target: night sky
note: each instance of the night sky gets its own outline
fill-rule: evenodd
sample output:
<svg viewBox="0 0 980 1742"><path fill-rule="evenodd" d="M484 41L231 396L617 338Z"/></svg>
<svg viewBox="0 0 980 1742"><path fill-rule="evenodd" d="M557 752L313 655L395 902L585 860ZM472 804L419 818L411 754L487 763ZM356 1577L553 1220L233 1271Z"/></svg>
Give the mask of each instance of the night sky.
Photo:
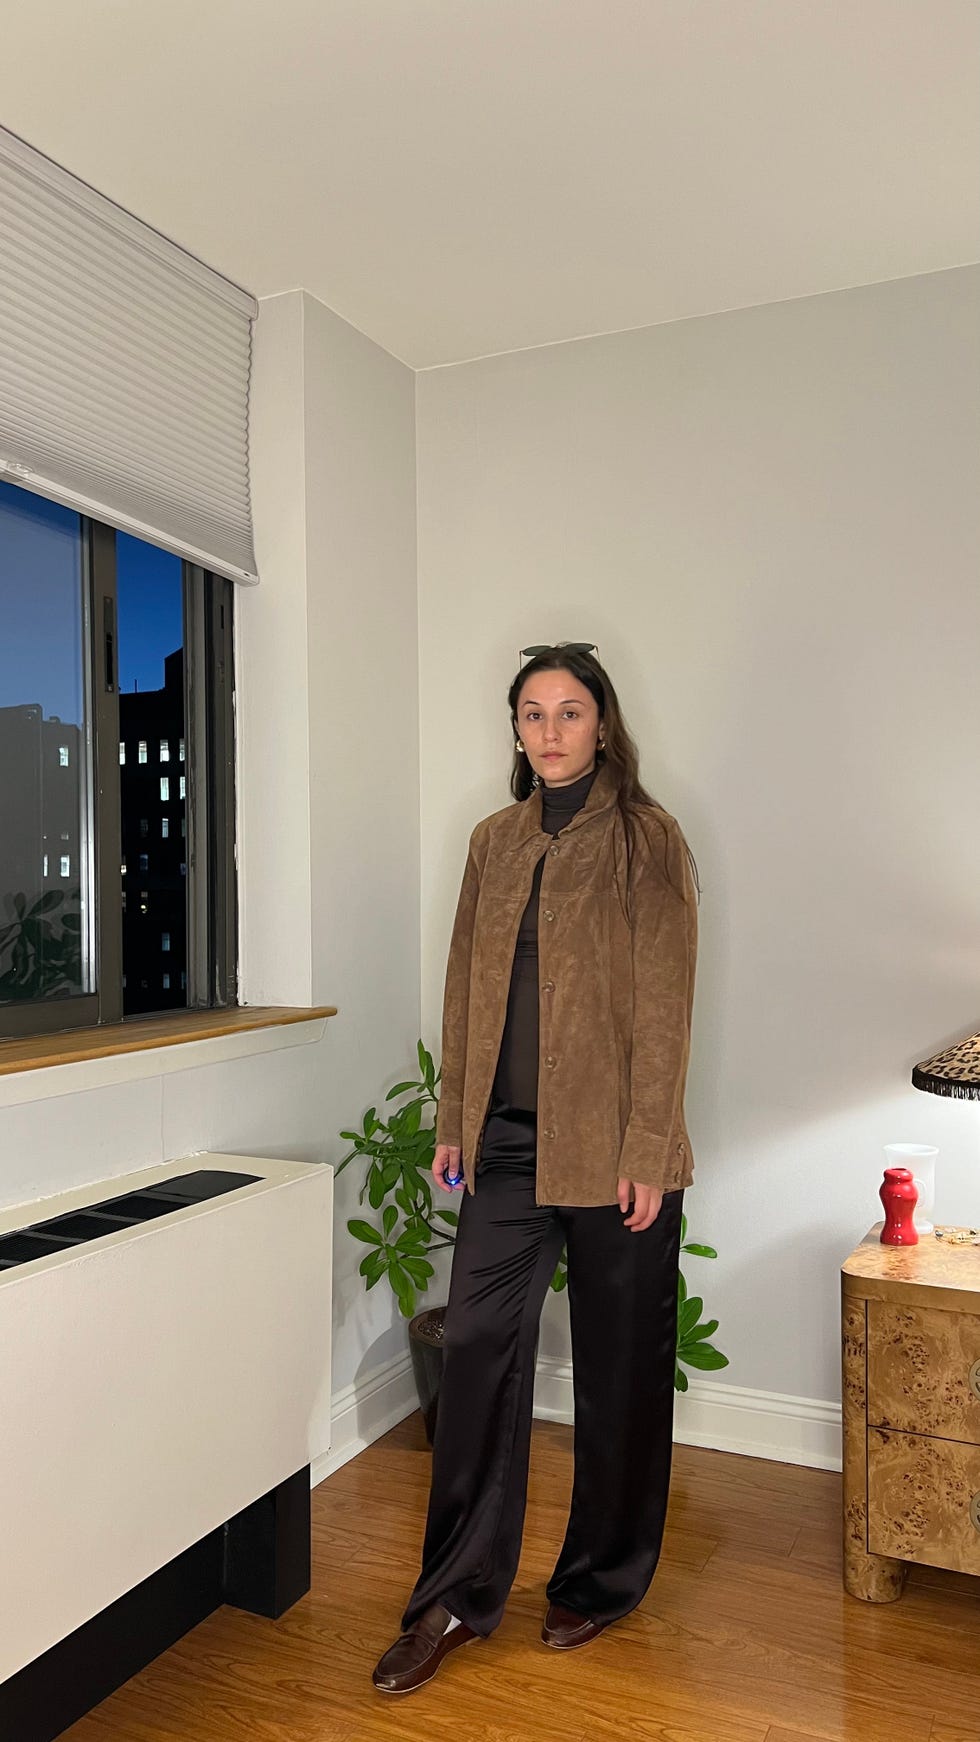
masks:
<svg viewBox="0 0 980 1742"><path fill-rule="evenodd" d="M83 701L80 648L81 609L79 516L74 512L0 481L0 707L40 702L45 715L81 725ZM125 691L162 688L165 656L183 644L181 559L123 533L117 534L118 642L120 688Z"/></svg>

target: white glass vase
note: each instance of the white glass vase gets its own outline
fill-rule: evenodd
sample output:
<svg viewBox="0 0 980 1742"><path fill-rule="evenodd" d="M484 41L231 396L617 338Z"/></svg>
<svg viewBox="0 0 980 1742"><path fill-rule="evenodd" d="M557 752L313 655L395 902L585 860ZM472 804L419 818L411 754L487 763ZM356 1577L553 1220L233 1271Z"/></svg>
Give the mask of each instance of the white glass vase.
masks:
<svg viewBox="0 0 980 1742"><path fill-rule="evenodd" d="M931 1219L935 1200L935 1169L938 1150L935 1146L897 1143L884 1146L887 1167L905 1167L912 1172L918 1197L914 1213L914 1222L917 1233L921 1236L934 1232L934 1225Z"/></svg>

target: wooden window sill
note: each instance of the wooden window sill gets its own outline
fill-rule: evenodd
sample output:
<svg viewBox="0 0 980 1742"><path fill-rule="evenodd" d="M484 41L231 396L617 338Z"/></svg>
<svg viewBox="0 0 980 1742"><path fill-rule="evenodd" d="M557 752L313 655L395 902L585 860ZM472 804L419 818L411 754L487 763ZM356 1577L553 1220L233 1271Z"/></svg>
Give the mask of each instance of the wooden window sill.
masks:
<svg viewBox="0 0 980 1742"><path fill-rule="evenodd" d="M325 1019L336 1014L336 1007L254 1007L185 1011L45 1035L0 1041L0 1105L86 1089L126 1078L155 1075L315 1041L322 1036Z"/></svg>

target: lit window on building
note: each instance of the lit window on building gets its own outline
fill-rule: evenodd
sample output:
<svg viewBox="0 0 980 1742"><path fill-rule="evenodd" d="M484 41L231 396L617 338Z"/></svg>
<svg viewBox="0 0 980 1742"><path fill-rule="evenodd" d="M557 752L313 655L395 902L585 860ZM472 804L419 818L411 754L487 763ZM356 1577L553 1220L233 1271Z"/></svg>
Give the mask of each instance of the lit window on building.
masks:
<svg viewBox="0 0 980 1742"><path fill-rule="evenodd" d="M125 741L119 741L119 762L120 766L125 765L126 761L126 748Z"/></svg>
<svg viewBox="0 0 980 1742"><path fill-rule="evenodd" d="M180 874L185 877L187 872L187 867L186 862L181 862L180 867Z"/></svg>
<svg viewBox="0 0 980 1742"><path fill-rule="evenodd" d="M165 816L161 820L161 834L163 839L169 838L169 818Z"/></svg>
<svg viewBox="0 0 980 1742"><path fill-rule="evenodd" d="M166 931L161 933L161 951L165 953L170 951L171 945L171 940L170 933Z"/></svg>
<svg viewBox="0 0 980 1742"><path fill-rule="evenodd" d="M168 762L170 759L169 740L163 737L160 741L160 762Z"/></svg>
<svg viewBox="0 0 980 1742"><path fill-rule="evenodd" d="M185 740L182 736L179 741L179 759L182 764L185 760Z"/></svg>
<svg viewBox="0 0 980 1742"><path fill-rule="evenodd" d="M147 837L149 832L149 823L147 818L140 818L140 833L141 837Z"/></svg>
<svg viewBox="0 0 980 1742"><path fill-rule="evenodd" d="M147 742L144 740L139 740L138 745L138 762L141 764L147 764Z"/></svg>
<svg viewBox="0 0 980 1742"><path fill-rule="evenodd" d="M69 766L69 750L68 746L63 745L59 747L59 766L66 768Z"/></svg>
<svg viewBox="0 0 980 1742"><path fill-rule="evenodd" d="M186 817L181 816L181 834L182 838L186 838Z"/></svg>
<svg viewBox="0 0 980 1742"><path fill-rule="evenodd" d="M169 785L169 777L161 777L160 782L160 795L161 801L168 801L170 796Z"/></svg>
<svg viewBox="0 0 980 1742"><path fill-rule="evenodd" d="M186 783L185 776L181 775L179 778L179 798L183 801L185 798L185 793Z"/></svg>
<svg viewBox="0 0 980 1742"><path fill-rule="evenodd" d="M186 975L186 971L182 971L180 976L181 980L181 989L186 990L187 979Z"/></svg>
<svg viewBox="0 0 980 1742"><path fill-rule="evenodd" d="M48 875L48 867L49 861L47 853L43 854L43 869L42 874L45 879Z"/></svg>
<svg viewBox="0 0 980 1742"><path fill-rule="evenodd" d="M171 982L170 974L166 972L162 976L162 986L164 990L169 990Z"/></svg>
<svg viewBox="0 0 980 1742"><path fill-rule="evenodd" d="M140 911L142 915L147 915L149 906L148 890L140 890Z"/></svg>
<svg viewBox="0 0 980 1742"><path fill-rule="evenodd" d="M60 874L62 878L66 878L70 876L70 855L62 855L60 862Z"/></svg>
<svg viewBox="0 0 980 1742"><path fill-rule="evenodd" d="M125 876L127 872L127 863L125 859L121 863L121 875Z"/></svg>
<svg viewBox="0 0 980 1742"><path fill-rule="evenodd" d="M142 853L139 857L139 868L142 873L148 870L148 854Z"/></svg>

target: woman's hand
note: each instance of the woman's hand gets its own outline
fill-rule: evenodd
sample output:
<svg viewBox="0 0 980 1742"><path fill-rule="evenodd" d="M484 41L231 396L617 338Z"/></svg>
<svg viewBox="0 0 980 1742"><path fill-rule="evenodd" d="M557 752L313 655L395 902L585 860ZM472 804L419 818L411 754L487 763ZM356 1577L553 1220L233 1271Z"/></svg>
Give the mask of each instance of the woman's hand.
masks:
<svg viewBox="0 0 980 1742"><path fill-rule="evenodd" d="M447 1183L446 1174L456 1177L462 1173L461 1150L460 1146L436 1145L432 1168L434 1183L443 1191L452 1192L455 1188Z"/></svg>
<svg viewBox="0 0 980 1742"><path fill-rule="evenodd" d="M664 1193L659 1189L620 1178L617 1195L620 1208L626 1218L623 1226L634 1232L640 1232L648 1228L657 1220L662 1206ZM632 1214L626 1215L632 1199L633 1203Z"/></svg>

